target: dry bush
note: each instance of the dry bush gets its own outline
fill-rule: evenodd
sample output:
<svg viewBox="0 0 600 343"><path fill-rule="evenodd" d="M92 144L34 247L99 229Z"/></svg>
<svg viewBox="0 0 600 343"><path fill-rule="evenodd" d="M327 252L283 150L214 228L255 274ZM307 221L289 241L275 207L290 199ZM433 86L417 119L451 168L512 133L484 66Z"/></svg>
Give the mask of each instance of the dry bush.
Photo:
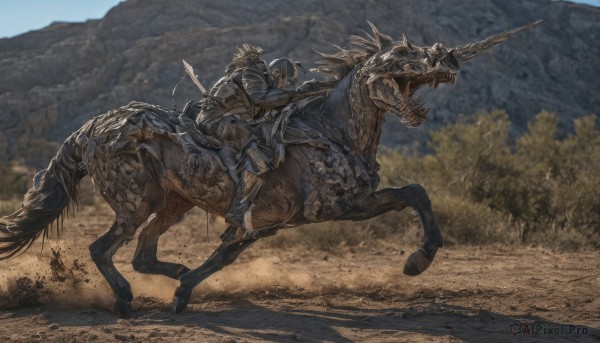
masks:
<svg viewBox="0 0 600 343"><path fill-rule="evenodd" d="M262 244L267 247L274 248L304 247L327 251L331 251L341 246L354 246L371 238L369 232L365 228L365 223L342 222L326 222L324 223L305 225L301 227L281 230L274 236L266 238Z"/></svg>
<svg viewBox="0 0 600 343"><path fill-rule="evenodd" d="M513 224L512 226L508 216L504 216L500 213L481 203L473 202L463 198L442 195L432 200L435 213L443 232L446 237L446 242L452 244L472 244L476 245L494 243L514 243L518 241L519 233Z"/></svg>
<svg viewBox="0 0 600 343"><path fill-rule="evenodd" d="M16 211L19 207L21 203L19 199L14 198L12 199L4 200L0 199L0 216L2 216L7 215Z"/></svg>
<svg viewBox="0 0 600 343"><path fill-rule="evenodd" d="M451 242L463 244L504 243L520 242L530 244L538 243L558 249L571 250L600 247L600 156L600 132L596 125L596 115L591 115L575 121L576 133L559 140L558 119L556 114L542 111L528 127L528 132L511 145L508 138L510 123L504 111L478 114L470 121L450 125L432 133L431 146L434 153L422 156L417 154L401 155L397 152L383 151L380 157L383 184L402 186L414 181L423 184L428 191L442 229Z"/></svg>
<svg viewBox="0 0 600 343"><path fill-rule="evenodd" d="M0 165L0 199L5 199L3 200L11 199L19 195L25 194L28 188L30 187L33 174L24 168L16 168L16 167Z"/></svg>

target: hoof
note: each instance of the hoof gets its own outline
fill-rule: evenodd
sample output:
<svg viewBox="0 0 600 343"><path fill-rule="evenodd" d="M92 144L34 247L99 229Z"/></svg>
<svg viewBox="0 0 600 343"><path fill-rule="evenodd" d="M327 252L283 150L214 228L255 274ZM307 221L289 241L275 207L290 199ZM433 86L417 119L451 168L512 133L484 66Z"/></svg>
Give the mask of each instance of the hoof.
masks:
<svg viewBox="0 0 600 343"><path fill-rule="evenodd" d="M118 314L120 318L127 319L132 317L132 311L131 302L121 298L117 298L116 302L113 308L114 312Z"/></svg>
<svg viewBox="0 0 600 343"><path fill-rule="evenodd" d="M419 248L419 249L412 253L407 260L405 264L403 272L405 275L414 276L418 275L425 271L430 265L433 261L426 257L426 253L423 248ZM431 255L433 257L435 254L435 250Z"/></svg>
<svg viewBox="0 0 600 343"><path fill-rule="evenodd" d="M172 308L173 312L178 313L180 313L186 308L191 296L191 291L189 291L181 286L176 289L174 297L172 303Z"/></svg>

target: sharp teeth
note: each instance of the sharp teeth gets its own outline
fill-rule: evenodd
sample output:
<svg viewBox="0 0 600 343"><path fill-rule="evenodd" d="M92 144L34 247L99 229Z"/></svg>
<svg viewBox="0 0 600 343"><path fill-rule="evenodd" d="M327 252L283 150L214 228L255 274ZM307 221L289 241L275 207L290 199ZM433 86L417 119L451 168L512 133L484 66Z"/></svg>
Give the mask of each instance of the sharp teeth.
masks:
<svg viewBox="0 0 600 343"><path fill-rule="evenodd" d="M403 95L406 99L409 95L409 91L410 81L407 81L407 82L403 91Z"/></svg>

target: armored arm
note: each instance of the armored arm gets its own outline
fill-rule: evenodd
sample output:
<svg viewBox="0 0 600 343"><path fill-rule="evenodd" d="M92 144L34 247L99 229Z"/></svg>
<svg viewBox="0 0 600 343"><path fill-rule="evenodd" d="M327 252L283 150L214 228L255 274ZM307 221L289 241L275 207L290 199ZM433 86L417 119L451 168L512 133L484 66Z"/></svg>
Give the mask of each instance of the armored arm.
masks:
<svg viewBox="0 0 600 343"><path fill-rule="evenodd" d="M288 91L281 89L270 89L266 77L262 71L251 69L246 69L242 76L242 80L243 87L250 100L251 100L255 107L265 109L272 108L285 105L290 100L292 96Z"/></svg>
<svg viewBox="0 0 600 343"><path fill-rule="evenodd" d="M283 106L291 101L315 95L323 94L333 87L333 83L314 80L307 81L297 88L275 88L269 89L265 79L254 73L247 73L243 78L245 90L257 108L268 109Z"/></svg>

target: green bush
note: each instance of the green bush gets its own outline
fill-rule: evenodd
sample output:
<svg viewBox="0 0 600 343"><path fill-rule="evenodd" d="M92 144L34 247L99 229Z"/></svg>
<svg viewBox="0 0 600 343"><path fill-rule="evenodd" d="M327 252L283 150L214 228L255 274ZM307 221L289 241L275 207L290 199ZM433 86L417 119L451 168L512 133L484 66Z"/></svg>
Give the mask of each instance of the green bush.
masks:
<svg viewBox="0 0 600 343"><path fill-rule="evenodd" d="M595 114L575 120L576 133L560 140L557 114L542 111L528 127L528 132L511 144L508 137L510 122L505 112L496 110L474 116L471 121L453 124L432 133L430 143L433 153L422 156L415 154L403 156L396 152L383 150L380 158L382 169L382 185L402 185L417 181L425 186L429 193L441 226L452 242L472 244L519 241L525 243L538 243L570 250L581 248L600 248L600 148L600 131L597 127Z"/></svg>

